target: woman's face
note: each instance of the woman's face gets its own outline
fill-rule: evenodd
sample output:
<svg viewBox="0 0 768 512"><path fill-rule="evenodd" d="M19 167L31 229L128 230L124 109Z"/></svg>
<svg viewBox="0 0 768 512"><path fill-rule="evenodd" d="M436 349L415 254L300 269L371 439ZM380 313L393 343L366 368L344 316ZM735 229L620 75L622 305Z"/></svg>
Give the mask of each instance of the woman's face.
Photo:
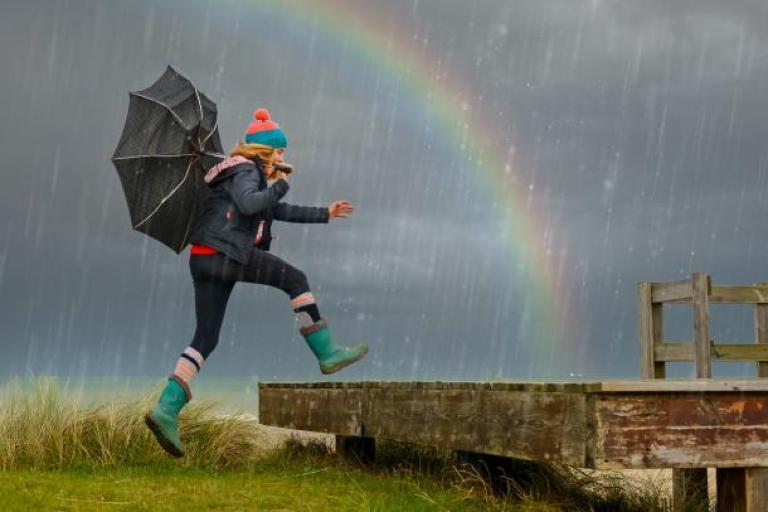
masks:
<svg viewBox="0 0 768 512"><path fill-rule="evenodd" d="M272 154L271 160L269 164L265 166L264 170L266 174L268 179L272 177L275 171L273 164L276 163L283 163L284 159L285 149L283 148L277 148Z"/></svg>
<svg viewBox="0 0 768 512"><path fill-rule="evenodd" d="M284 160L285 148L278 148L274 151L273 156L273 163L283 163Z"/></svg>

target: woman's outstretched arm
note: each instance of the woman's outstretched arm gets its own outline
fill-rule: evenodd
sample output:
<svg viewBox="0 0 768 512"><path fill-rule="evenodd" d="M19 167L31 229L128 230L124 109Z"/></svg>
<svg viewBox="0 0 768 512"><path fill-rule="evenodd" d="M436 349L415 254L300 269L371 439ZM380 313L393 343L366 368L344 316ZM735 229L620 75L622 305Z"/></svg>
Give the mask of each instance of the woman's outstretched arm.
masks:
<svg viewBox="0 0 768 512"><path fill-rule="evenodd" d="M280 221L298 223L325 223L329 222L330 218L329 208L325 207L302 206L294 205L282 202L279 202L274 209L274 219Z"/></svg>
<svg viewBox="0 0 768 512"><path fill-rule="evenodd" d="M333 218L345 218L355 210L349 201L342 200L333 202L329 207L314 207L293 205L281 202L275 207L275 219L287 222L302 223L327 223Z"/></svg>

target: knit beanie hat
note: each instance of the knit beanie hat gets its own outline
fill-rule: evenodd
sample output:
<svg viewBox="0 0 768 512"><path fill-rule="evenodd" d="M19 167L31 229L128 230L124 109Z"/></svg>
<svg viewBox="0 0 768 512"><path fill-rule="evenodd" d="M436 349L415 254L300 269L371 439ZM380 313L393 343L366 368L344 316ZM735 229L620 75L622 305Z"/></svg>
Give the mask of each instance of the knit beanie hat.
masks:
<svg viewBox="0 0 768 512"><path fill-rule="evenodd" d="M248 144L260 144L269 146L275 148L287 148L287 142L286 136L278 124L271 120L268 110L264 108L259 108L254 113L254 117L255 121L249 125L246 132L245 141Z"/></svg>

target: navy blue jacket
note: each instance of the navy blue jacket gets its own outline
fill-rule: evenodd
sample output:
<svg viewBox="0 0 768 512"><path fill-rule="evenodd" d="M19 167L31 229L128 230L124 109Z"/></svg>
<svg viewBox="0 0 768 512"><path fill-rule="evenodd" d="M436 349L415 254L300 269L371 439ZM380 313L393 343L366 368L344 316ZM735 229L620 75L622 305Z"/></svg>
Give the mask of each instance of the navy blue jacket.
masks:
<svg viewBox="0 0 768 512"><path fill-rule="evenodd" d="M289 183L281 178L268 187L260 162L232 156L209 170L205 177L211 192L204 204L204 209L194 226L189 242L213 247L242 264L246 264L254 246L268 252L271 241L271 224L273 220L300 223L329 223L328 208L290 205L279 201L289 190Z"/></svg>

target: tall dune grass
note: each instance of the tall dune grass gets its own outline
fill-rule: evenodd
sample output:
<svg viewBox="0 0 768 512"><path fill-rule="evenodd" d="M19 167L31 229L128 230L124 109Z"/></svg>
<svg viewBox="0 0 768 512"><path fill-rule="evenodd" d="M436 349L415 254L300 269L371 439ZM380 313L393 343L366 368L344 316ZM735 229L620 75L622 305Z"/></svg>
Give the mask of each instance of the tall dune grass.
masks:
<svg viewBox="0 0 768 512"><path fill-rule="evenodd" d="M13 380L0 391L0 469L40 469L99 468L132 465L143 465L169 460L144 424L143 414L154 405L159 389L136 400L111 403L106 405L88 405L70 396L64 397L55 380L37 379L30 383ZM184 466L230 469L243 468L250 464L261 452L257 428L254 423L235 416L221 416L212 413L215 404L193 401L182 412L180 418L181 434L186 443L187 455L178 462Z"/></svg>

